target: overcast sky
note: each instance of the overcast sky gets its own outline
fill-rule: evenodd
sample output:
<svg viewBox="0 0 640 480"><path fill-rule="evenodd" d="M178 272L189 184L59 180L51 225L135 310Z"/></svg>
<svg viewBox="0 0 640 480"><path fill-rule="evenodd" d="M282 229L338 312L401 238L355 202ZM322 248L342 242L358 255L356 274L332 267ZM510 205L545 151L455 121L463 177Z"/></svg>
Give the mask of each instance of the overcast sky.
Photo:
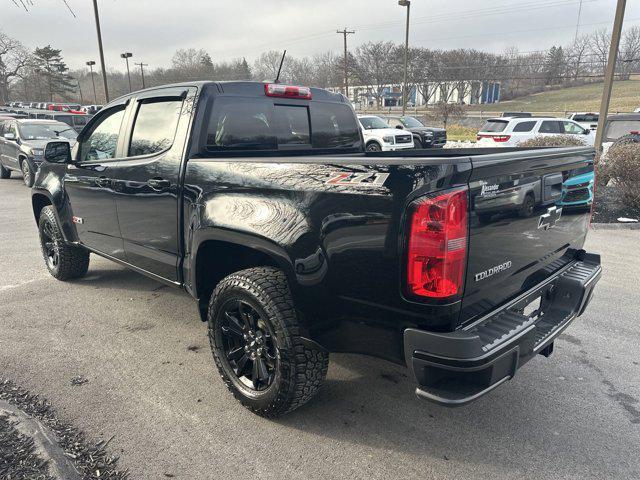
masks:
<svg viewBox="0 0 640 480"><path fill-rule="evenodd" d="M404 42L405 9L397 5L397 0L151 0L99 0L104 47L108 69L124 69L119 53L130 50L134 55L133 60L148 63L150 68L168 65L176 48L204 48L217 61L245 56L251 63L263 50L287 48L292 56L302 56L328 50L342 52L342 36L335 33L337 28L347 27L357 33L349 36L350 49L366 41L389 40ZM568 44L574 38L580 0L494 0L482 2L475 0L412 0L410 44L433 48L454 48L467 47L499 52L510 46L517 46L522 52L545 49L554 44ZM17 38L30 48L49 44L61 49L70 69L79 68L89 59L98 60L96 36L91 0L66 0L77 17L72 16L62 0L22 0L26 4L33 3L28 12L14 5L14 0L0 0L0 29ZM612 26L616 0L583 0L580 32ZM629 1L627 7L625 26L640 24L640 1Z"/></svg>

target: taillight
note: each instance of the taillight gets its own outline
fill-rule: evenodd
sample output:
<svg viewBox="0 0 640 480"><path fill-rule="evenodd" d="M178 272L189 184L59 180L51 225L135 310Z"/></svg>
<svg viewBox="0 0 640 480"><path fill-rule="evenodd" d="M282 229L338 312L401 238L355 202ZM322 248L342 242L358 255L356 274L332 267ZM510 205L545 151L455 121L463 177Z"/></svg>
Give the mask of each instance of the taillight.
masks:
<svg viewBox="0 0 640 480"><path fill-rule="evenodd" d="M264 86L265 95L272 97L302 99L311 100L312 96L311 91L309 87L285 85L279 84L272 84L266 83Z"/></svg>
<svg viewBox="0 0 640 480"><path fill-rule="evenodd" d="M463 291L467 252L468 224L468 202L467 187L444 192L432 197L425 197L413 203L410 207L406 286L409 294L420 297L439 298L458 297Z"/></svg>
<svg viewBox="0 0 640 480"><path fill-rule="evenodd" d="M500 142L500 143L509 141L510 139L510 135L494 135L493 138L495 142Z"/></svg>

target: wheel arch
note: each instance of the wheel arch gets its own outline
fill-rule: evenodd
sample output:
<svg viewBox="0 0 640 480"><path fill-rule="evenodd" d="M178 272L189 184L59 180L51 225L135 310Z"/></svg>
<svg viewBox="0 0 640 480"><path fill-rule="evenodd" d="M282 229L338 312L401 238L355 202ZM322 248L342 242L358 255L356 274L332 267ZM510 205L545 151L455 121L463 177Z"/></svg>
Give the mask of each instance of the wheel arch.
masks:
<svg viewBox="0 0 640 480"><path fill-rule="evenodd" d="M253 237L237 232L218 232L214 230L199 232L199 237L190 256L187 290L198 299L199 311L202 320L206 321L208 301L216 285L224 278L234 272L253 267L268 266L280 269L285 273L294 297L295 281L295 274L290 260L284 249L269 241L258 237Z"/></svg>
<svg viewBox="0 0 640 480"><path fill-rule="evenodd" d="M377 144L382 150L382 146L381 142L376 139L370 139L372 140L368 140L365 144L365 149L371 144Z"/></svg>

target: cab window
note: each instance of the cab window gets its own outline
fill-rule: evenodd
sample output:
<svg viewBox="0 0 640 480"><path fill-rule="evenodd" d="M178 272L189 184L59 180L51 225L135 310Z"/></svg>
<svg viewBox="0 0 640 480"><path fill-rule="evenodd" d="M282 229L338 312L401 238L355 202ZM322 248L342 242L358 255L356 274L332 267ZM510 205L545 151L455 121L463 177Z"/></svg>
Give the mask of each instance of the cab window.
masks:
<svg viewBox="0 0 640 480"><path fill-rule="evenodd" d="M148 155L160 152L169 149L173 143L182 106L182 99L172 99L170 100L155 100L142 102L139 105L134 124L128 154L128 156L133 156Z"/></svg>
<svg viewBox="0 0 640 480"><path fill-rule="evenodd" d="M80 161L96 161L115 158L120 129L124 115L124 106L112 109L106 112L92 128L90 133L83 139L80 148Z"/></svg>
<svg viewBox="0 0 640 480"><path fill-rule="evenodd" d="M579 135L584 134L584 128L572 122L566 121L564 123L563 121L564 127L564 133L569 134Z"/></svg>

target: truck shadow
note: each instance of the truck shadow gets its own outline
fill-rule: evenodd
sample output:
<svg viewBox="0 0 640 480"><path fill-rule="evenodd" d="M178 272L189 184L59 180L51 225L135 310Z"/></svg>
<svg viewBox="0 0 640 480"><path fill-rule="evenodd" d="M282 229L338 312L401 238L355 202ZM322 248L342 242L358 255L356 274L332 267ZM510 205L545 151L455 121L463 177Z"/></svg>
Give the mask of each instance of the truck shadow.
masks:
<svg viewBox="0 0 640 480"><path fill-rule="evenodd" d="M571 392L548 391L553 381L555 366L547 365L550 379L540 379L540 373L530 368L523 369L520 375L491 394L465 407L450 409L419 400L414 394L415 385L407 369L376 359L353 355L333 354L327 382L318 398L279 421L282 425L332 439L339 443L364 445L378 452L397 452L435 461L457 460L473 464L503 465L512 468L514 464L531 464L532 456L546 459L542 475L556 473L562 478L574 478L576 473L585 469L583 437L595 438L593 419L585 410L574 407L585 399L577 398L567 404L567 397ZM623 463L626 452L602 454L610 463L615 455ZM610 442L605 436L612 435L603 427L600 433L603 447ZM597 465L600 460L592 457L591 463Z"/></svg>

